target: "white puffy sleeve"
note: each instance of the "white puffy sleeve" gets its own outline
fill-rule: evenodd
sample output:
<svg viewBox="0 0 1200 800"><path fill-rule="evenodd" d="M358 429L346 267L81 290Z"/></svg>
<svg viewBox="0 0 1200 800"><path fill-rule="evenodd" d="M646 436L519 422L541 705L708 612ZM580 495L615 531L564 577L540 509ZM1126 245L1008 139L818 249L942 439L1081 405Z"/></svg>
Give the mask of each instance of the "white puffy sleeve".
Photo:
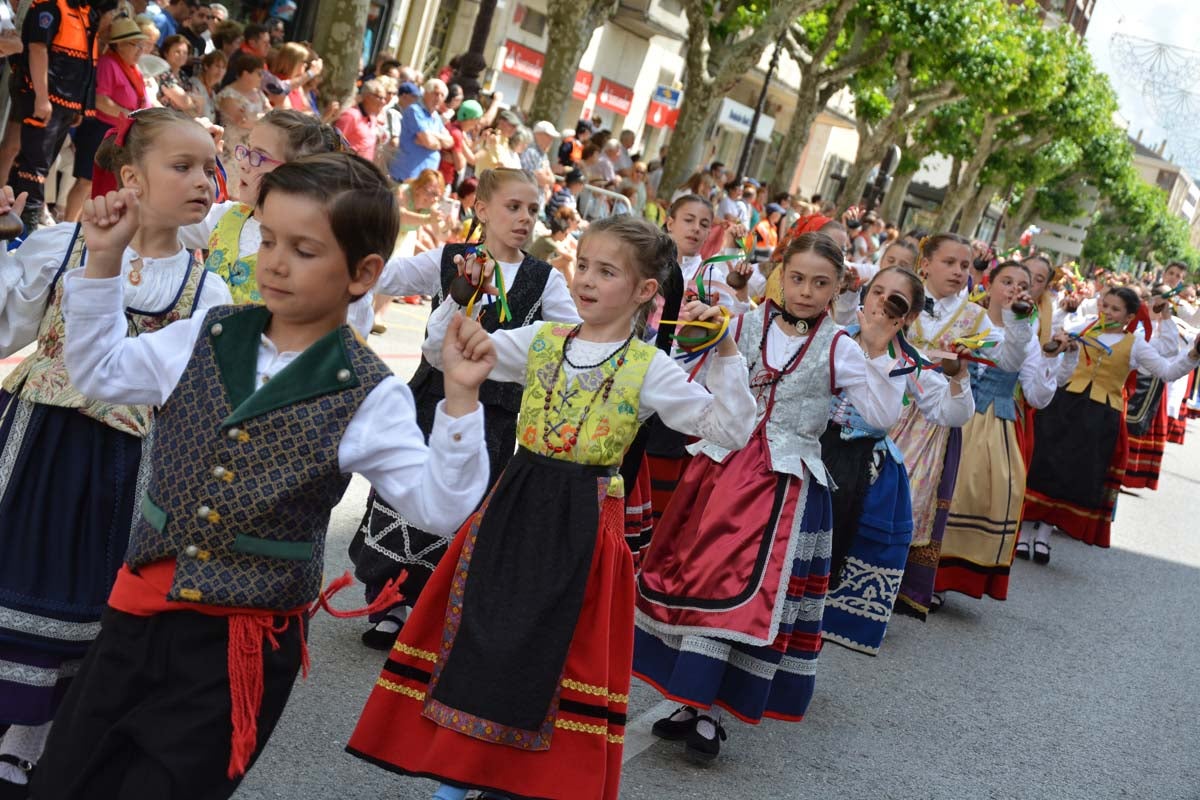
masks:
<svg viewBox="0 0 1200 800"><path fill-rule="evenodd" d="M1130 360L1130 369L1141 369L1167 382L1177 380L1200 365L1200 360L1193 360L1191 346L1171 358L1165 358L1149 343L1140 336L1135 335Z"/></svg>
<svg viewBox="0 0 1200 800"><path fill-rule="evenodd" d="M643 420L657 413L665 425L673 430L707 440L727 449L739 449L747 443L756 423L757 407L749 386L748 366L740 354L724 357L712 355L705 380L708 388L688 380L687 374L679 364L661 351L656 351L647 371L640 395L639 418Z"/></svg>
<svg viewBox="0 0 1200 800"><path fill-rule="evenodd" d="M929 369L921 371L918 378L915 373L910 373L907 377L909 395L916 403L920 411L930 423L944 427L961 427L967 423L975 411L974 397L969 384L969 372L964 368L956 378L949 379L939 372Z"/></svg>
<svg viewBox="0 0 1200 800"><path fill-rule="evenodd" d="M1019 370L1019 380L1025 400L1033 407L1039 409L1045 408L1053 398L1058 386L1060 363L1064 357L1062 354L1048 355L1043 351L1039 340L1035 337L1026 344L1026 354Z"/></svg>
<svg viewBox="0 0 1200 800"><path fill-rule="evenodd" d="M869 361L860 345L848 336L839 336L834 346L833 361L835 387L845 392L849 400L868 425L881 429L889 429L898 421L903 405L903 397L906 384L904 376L891 377L889 373L895 365L895 360L885 354Z"/></svg>
<svg viewBox="0 0 1200 800"><path fill-rule="evenodd" d="M34 341L47 305L52 282L67 255L75 227L74 223L64 223L35 231L16 250L9 252L0 247L0 357L6 357Z"/></svg>

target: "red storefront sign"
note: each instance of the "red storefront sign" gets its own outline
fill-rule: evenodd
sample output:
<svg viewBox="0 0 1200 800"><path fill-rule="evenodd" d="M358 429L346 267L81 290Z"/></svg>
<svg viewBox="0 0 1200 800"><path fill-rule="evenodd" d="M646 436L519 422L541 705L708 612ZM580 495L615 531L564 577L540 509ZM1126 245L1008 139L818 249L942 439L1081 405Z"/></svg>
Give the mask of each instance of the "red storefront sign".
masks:
<svg viewBox="0 0 1200 800"><path fill-rule="evenodd" d="M592 73L582 70L578 70L575 77L572 94L575 99L586 100L590 92L595 77Z"/></svg>
<svg viewBox="0 0 1200 800"><path fill-rule="evenodd" d="M508 39L505 44L505 56L501 65L502 71L531 83L538 83L541 77L545 60L544 54ZM575 76L572 94L577 99L586 99L591 90L594 78L592 73L579 69Z"/></svg>
<svg viewBox="0 0 1200 800"><path fill-rule="evenodd" d="M667 127L674 129L678 121L681 98L681 91L665 86L658 86L647 109L646 125L660 128Z"/></svg>
<svg viewBox="0 0 1200 800"><path fill-rule="evenodd" d="M627 115L631 109L633 100L633 89L606 79L601 80L597 93L597 105L623 116Z"/></svg>
<svg viewBox="0 0 1200 800"><path fill-rule="evenodd" d="M510 40L506 44L506 53L501 66L503 71L529 82L536 83L540 80L544 62L543 54Z"/></svg>

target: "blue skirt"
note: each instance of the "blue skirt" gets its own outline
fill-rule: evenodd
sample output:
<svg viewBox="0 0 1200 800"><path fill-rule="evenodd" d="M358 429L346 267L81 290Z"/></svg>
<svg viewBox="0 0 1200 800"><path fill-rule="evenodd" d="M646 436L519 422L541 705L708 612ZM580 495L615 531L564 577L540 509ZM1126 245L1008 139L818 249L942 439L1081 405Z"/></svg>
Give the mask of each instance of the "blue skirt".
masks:
<svg viewBox="0 0 1200 800"><path fill-rule="evenodd" d="M52 719L65 688L92 640L99 633L99 619L124 556L134 513L143 440L109 427L72 409L26 403L0 390L0 548L0 724L38 725Z"/></svg>
<svg viewBox="0 0 1200 800"><path fill-rule="evenodd" d="M756 724L764 718L792 721L802 720L813 695L821 637L822 611L828 587L833 519L829 491L807 475L807 485L799 529L800 543L794 558L782 616L775 642L766 646L697 635L675 636L656 631L639 612L634 642L634 674L659 690L666 697L697 708L721 707L744 722ZM780 521L779 529L790 530L791 521Z"/></svg>
<svg viewBox="0 0 1200 800"><path fill-rule="evenodd" d="M904 465L884 455L876 477L867 491L858 528L840 576L834 576L825 607L822 635L824 639L870 655L878 654L899 592L913 532L913 517L907 472Z"/></svg>

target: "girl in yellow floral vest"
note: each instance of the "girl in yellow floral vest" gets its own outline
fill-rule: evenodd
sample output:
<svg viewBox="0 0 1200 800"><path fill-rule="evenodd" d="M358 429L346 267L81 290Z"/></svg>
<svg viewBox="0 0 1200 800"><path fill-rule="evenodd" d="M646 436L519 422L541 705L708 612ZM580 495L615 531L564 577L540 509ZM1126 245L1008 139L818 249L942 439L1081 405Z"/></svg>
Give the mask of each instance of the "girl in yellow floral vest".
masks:
<svg viewBox="0 0 1200 800"><path fill-rule="evenodd" d="M0 392L0 667L0 728L11 725L0 741L0 751L19 763L0 763L0 795L6 781L25 784L30 765L37 761L62 695L99 628L99 621L133 526L138 483L147 476L152 407L98 402L84 397L73 385L64 362L63 286L65 272L86 262L86 244L78 226L66 223L38 230L13 252L0 251L0 358L33 344L37 346L6 379ZM211 205L215 149L208 132L177 111L153 109L140 112L103 144L97 156L97 169L106 169L143 198L140 226L123 257L126 333L132 337L230 300L220 280L207 280L202 264L180 241L179 227L202 220ZM4 188L0 211L19 210L23 200Z"/></svg>
<svg viewBox="0 0 1200 800"><path fill-rule="evenodd" d="M756 414L745 361L730 338L722 339L706 379L710 392L690 381L679 364L636 334L675 258L674 243L645 220L624 216L594 222L580 242L572 294L583 322L575 325L550 322L490 334L499 358L491 379L523 383L524 392L517 424L518 449L488 499L460 530L418 600L391 653L350 742L349 752L396 772L442 779L438 799L461 800L469 786L525 798L617 798L632 662L634 599L634 562L623 535L623 486L617 469L641 422L656 412L671 428L736 449L747 443ZM449 297L431 319L424 355L437 360L445 327L437 318L461 313ZM692 305L679 316L719 317L721 309ZM489 335L469 320L475 334L462 345L465 355ZM473 259L462 265L474 273Z"/></svg>

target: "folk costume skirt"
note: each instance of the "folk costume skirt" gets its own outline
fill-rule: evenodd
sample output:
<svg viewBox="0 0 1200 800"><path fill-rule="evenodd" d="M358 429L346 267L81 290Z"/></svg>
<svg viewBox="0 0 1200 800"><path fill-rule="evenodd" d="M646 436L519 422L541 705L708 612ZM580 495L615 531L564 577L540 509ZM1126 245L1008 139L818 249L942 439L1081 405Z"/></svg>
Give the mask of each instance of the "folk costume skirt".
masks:
<svg viewBox="0 0 1200 800"><path fill-rule="evenodd" d="M144 440L108 426L73 409L32 404L0 391L0 724L38 725L53 719L58 706L89 645L100 632L99 621L126 548L131 529Z"/></svg>
<svg viewBox="0 0 1200 800"><path fill-rule="evenodd" d="M1011 569L1025 492L1026 470L1014 422L998 418L990 406L985 412L975 414L962 430L963 446L935 579L935 590L939 592L955 591L976 598L987 596L997 600L1006 600Z"/></svg>
<svg viewBox="0 0 1200 800"><path fill-rule="evenodd" d="M393 648L347 747L348 752L394 772L432 778L455 786L483 788L515 798L618 798L632 655L634 578L631 553L623 538L624 499L609 493L613 470L575 464L519 450L483 506L463 525L427 586Z"/></svg>
<svg viewBox="0 0 1200 800"><path fill-rule="evenodd" d="M1123 481L1128 448L1128 436L1121 411L1090 399L1088 395L1059 389L1049 406L1036 416L1036 434L1038 443L1028 477L1024 514L1024 520L1054 525L1073 537L1091 545L1108 548L1117 495Z"/></svg>
<svg viewBox="0 0 1200 800"><path fill-rule="evenodd" d="M1184 444L1187 430L1188 410L1188 398L1192 392L1196 375L1194 371L1187 376L1171 384L1167 391L1168 430L1167 441L1174 444Z"/></svg>
<svg viewBox="0 0 1200 800"><path fill-rule="evenodd" d="M922 619L928 613L934 589L935 579L950 503L954 492L961 449L961 429L938 426L927 421L914 403L906 408L892 438L904 455L905 464L909 477L914 518L913 541L906 564L899 599Z"/></svg>
<svg viewBox="0 0 1200 800"><path fill-rule="evenodd" d="M831 574L831 583L823 614L822 639L863 653L878 655L898 596L912 537L913 516L907 472L902 462L897 462L880 449L869 452L869 480L843 566L837 575ZM844 484L832 466L835 461L823 447L823 457L839 488ZM838 525L838 505L834 505L835 530Z"/></svg>
<svg viewBox="0 0 1200 800"><path fill-rule="evenodd" d="M1133 385L1133 391L1128 403L1126 419L1129 449L1123 485L1128 488L1157 489L1168 433L1169 417L1164 383L1159 378L1134 372L1126 386Z"/></svg>
<svg viewBox="0 0 1200 800"><path fill-rule="evenodd" d="M446 552L449 542L446 538L425 531L413 525L372 490L369 494L364 515L349 547L349 555L355 566L355 577L365 584L368 603L373 600L385 584L405 572L405 578L397 587L407 606L413 606ZM498 406L488 405L485 414L485 442L488 454L491 480L494 485L515 450L516 415ZM440 396L423 388L414 391L417 424L428 439L432 429ZM386 610L372 617L376 623L386 615Z"/></svg>
<svg viewBox="0 0 1200 800"><path fill-rule="evenodd" d="M761 427L746 447L729 455L722 464L700 455L691 462L657 529L639 574L633 673L671 699L699 708L722 707L742 721L755 724L765 717L800 722L812 698L821 639L821 621L828 584L833 520L828 490L811 478L773 472Z"/></svg>

